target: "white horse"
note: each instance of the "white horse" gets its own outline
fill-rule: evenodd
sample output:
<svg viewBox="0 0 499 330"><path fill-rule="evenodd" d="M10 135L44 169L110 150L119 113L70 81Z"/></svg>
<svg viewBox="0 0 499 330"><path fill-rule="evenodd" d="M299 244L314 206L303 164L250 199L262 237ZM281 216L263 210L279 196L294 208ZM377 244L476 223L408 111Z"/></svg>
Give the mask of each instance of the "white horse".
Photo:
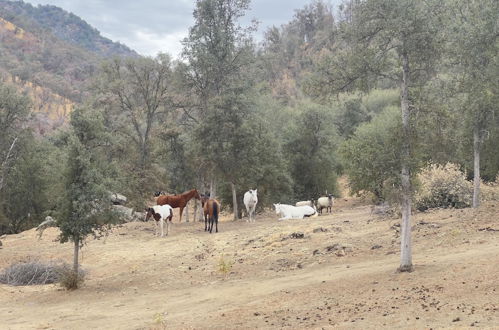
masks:
<svg viewBox="0 0 499 330"><path fill-rule="evenodd" d="M310 217L318 215L315 209L309 206L298 206L298 207L290 205L282 204L279 203L274 205L277 215L283 216L277 220L296 219L302 219L305 217Z"/></svg>
<svg viewBox="0 0 499 330"><path fill-rule="evenodd" d="M248 220L245 221L254 222L255 220L255 209L258 202L257 191L257 189L253 190L251 190L247 191L244 195L243 201L248 215Z"/></svg>

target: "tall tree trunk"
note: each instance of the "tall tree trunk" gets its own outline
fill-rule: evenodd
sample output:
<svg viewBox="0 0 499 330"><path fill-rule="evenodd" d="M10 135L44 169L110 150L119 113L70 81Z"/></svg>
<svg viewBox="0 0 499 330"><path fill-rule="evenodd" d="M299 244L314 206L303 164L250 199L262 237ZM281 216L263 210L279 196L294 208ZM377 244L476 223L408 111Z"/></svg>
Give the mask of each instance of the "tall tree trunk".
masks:
<svg viewBox="0 0 499 330"><path fill-rule="evenodd" d="M195 198L194 201L194 207L193 222L194 222L198 221L199 217L198 216L198 202Z"/></svg>
<svg viewBox="0 0 499 330"><path fill-rule="evenodd" d="M78 270L79 262L78 264L79 258L79 237L78 237L74 239L74 254L73 269L76 275L77 273L78 275Z"/></svg>
<svg viewBox="0 0 499 330"><path fill-rule="evenodd" d="M148 156L148 146L146 145L147 141L146 143L145 141L141 143L140 148L140 153L139 157L140 164L139 164L141 169L144 170L145 170L147 166Z"/></svg>
<svg viewBox="0 0 499 330"><path fill-rule="evenodd" d="M480 205L480 154L481 142L479 129L479 125L475 124L473 131L473 141L474 163L474 179L473 184L474 182L473 197L473 205L472 203L473 208L478 208Z"/></svg>
<svg viewBox="0 0 499 330"><path fill-rule="evenodd" d="M398 271L412 271L412 253L411 230L411 216L412 190L410 176L410 168L411 146L409 94L408 96L409 78L409 60L407 54L403 53L402 57L403 67L401 87L401 108L403 131L401 157L401 169L402 207L401 240L401 263Z"/></svg>
<svg viewBox="0 0 499 330"><path fill-rule="evenodd" d="M1 191L4 185L4 180L7 169L8 163L10 159L12 151L18 139L18 137L15 137L15 138L11 144L11 145L6 155L5 159L0 166L0 191Z"/></svg>
<svg viewBox="0 0 499 330"><path fill-rule="evenodd" d="M190 200L186 205L184 210L185 214L185 220L188 224L189 220L189 206Z"/></svg>
<svg viewBox="0 0 499 330"><path fill-rule="evenodd" d="M235 184L231 182L232 193L233 209L234 215L233 220L237 220L238 218L238 208L237 201L236 188Z"/></svg>
<svg viewBox="0 0 499 330"><path fill-rule="evenodd" d="M215 198L216 196L216 183L215 179L212 178L210 182L210 196L211 198Z"/></svg>

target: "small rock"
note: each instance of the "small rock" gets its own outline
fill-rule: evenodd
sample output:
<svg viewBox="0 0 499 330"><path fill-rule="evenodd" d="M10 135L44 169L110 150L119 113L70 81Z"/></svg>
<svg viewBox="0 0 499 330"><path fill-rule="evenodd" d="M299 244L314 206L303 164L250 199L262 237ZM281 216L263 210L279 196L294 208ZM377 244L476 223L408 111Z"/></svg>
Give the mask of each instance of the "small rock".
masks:
<svg viewBox="0 0 499 330"><path fill-rule="evenodd" d="M338 256L341 257L341 256L345 256L346 254L344 250L342 249L340 250L335 253L337 257Z"/></svg>
<svg viewBox="0 0 499 330"><path fill-rule="evenodd" d="M454 319L453 318L452 322L457 322L462 320L458 317Z"/></svg>
<svg viewBox="0 0 499 330"><path fill-rule="evenodd" d="M295 232L291 234L290 233L289 238L296 239L303 239L304 237L304 233L300 232Z"/></svg>
<svg viewBox="0 0 499 330"><path fill-rule="evenodd" d="M382 248L382 246L377 244L375 246L374 244L371 248L371 250L378 249Z"/></svg>

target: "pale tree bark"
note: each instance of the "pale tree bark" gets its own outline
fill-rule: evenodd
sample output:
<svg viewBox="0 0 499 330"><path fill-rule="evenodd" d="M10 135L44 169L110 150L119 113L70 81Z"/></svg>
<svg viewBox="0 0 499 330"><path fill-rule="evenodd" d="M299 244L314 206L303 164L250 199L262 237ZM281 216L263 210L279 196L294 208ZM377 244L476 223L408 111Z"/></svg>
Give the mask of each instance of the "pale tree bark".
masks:
<svg viewBox="0 0 499 330"><path fill-rule="evenodd" d="M79 262L78 264L79 258L79 238L75 238L74 241L74 258L73 269L76 275L77 273L78 275L78 270Z"/></svg>
<svg viewBox="0 0 499 330"><path fill-rule="evenodd" d="M479 128L476 123L473 132L473 141L474 163L474 179L473 183L474 183L472 207L477 209L480 205L480 154L481 142Z"/></svg>
<svg viewBox="0 0 499 330"><path fill-rule="evenodd" d="M7 169L8 163L12 155L12 152L18 139L18 137L15 137L8 151L4 160L1 165L0 172L1 170L0 181L0 191L3 189L5 176Z"/></svg>
<svg viewBox="0 0 499 330"><path fill-rule="evenodd" d="M401 108L403 131L401 157L401 180L402 196L401 200L402 212L401 235L401 263L399 269L401 271L412 271L412 252L411 229L411 224L412 190L410 176L410 165L409 163L411 154L410 114L408 88L409 86L409 61L408 56L405 52L402 56L403 71L402 69L401 96Z"/></svg>
<svg viewBox="0 0 499 330"><path fill-rule="evenodd" d="M197 222L199 220L198 203L198 202L195 198L194 201L194 207L193 218L193 222Z"/></svg>
<svg viewBox="0 0 499 330"><path fill-rule="evenodd" d="M235 184L231 182L232 193L233 209L234 215L233 220L237 220L238 216L238 208L237 201L236 188Z"/></svg>
<svg viewBox="0 0 499 330"><path fill-rule="evenodd" d="M184 208L185 216L185 220L188 224L189 220L189 208L190 200L186 205L185 210Z"/></svg>
<svg viewBox="0 0 499 330"><path fill-rule="evenodd" d="M210 182L210 197L212 198L216 198L217 187L216 182L213 178Z"/></svg>

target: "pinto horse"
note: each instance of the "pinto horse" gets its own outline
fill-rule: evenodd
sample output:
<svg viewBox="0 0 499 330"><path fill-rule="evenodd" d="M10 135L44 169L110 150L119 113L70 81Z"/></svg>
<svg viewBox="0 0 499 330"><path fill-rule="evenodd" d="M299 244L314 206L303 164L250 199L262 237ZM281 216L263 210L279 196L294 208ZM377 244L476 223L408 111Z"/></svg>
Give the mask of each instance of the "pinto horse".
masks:
<svg viewBox="0 0 499 330"><path fill-rule="evenodd" d="M216 232L218 232L218 219L220 211L220 202L205 195L202 195L201 202L203 207L205 222L205 231L212 233L213 225L214 223L216 228Z"/></svg>
<svg viewBox="0 0 499 330"><path fill-rule="evenodd" d="M161 233L161 237L164 237L164 223L166 220L166 235L168 235L170 225L172 221L173 214L173 210L171 206L167 204L163 205L146 208L146 216L144 221L147 222L151 216L154 218L156 226L155 235L159 234L158 231L158 222L160 223Z"/></svg>
<svg viewBox="0 0 499 330"><path fill-rule="evenodd" d="M201 198L197 190L193 189L188 191L181 194L175 195L160 195L156 201L157 205L163 205L167 204L174 208L180 208L180 218L179 222L181 222L183 210L188 202L193 198L200 200Z"/></svg>

